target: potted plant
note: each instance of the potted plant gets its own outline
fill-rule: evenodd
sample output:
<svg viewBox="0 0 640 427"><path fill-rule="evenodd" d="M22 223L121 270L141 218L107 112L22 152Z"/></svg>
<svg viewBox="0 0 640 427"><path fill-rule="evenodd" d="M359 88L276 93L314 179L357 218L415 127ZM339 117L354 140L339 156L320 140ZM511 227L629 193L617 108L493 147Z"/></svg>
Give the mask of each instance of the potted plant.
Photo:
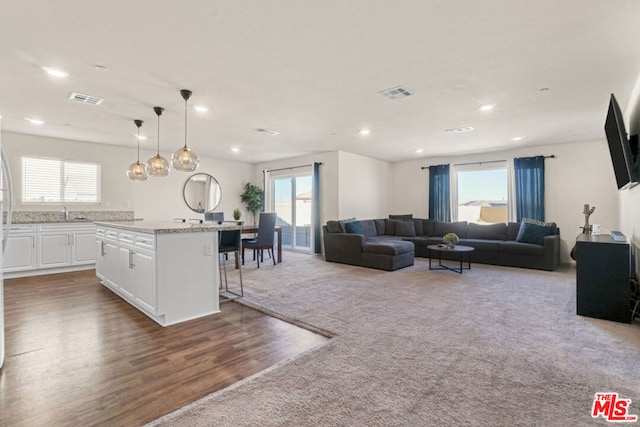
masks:
<svg viewBox="0 0 640 427"><path fill-rule="evenodd" d="M455 246L459 241L459 237L454 233L448 233L443 236L443 242L450 248L454 248Z"/></svg>
<svg viewBox="0 0 640 427"><path fill-rule="evenodd" d="M233 212L233 217L236 221L240 220L241 216L241 212L239 208L235 208Z"/></svg>
<svg viewBox="0 0 640 427"><path fill-rule="evenodd" d="M264 200L264 191L259 187L248 182L244 186L243 192L240 194L241 200L245 207L245 210L253 215L254 225L257 225L256 216L257 213L263 210Z"/></svg>

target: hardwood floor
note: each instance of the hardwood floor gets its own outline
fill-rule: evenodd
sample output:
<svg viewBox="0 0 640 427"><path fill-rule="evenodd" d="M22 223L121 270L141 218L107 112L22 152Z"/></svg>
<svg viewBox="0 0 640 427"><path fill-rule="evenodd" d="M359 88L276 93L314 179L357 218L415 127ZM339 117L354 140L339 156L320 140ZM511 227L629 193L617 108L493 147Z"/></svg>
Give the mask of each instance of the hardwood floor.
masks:
<svg viewBox="0 0 640 427"><path fill-rule="evenodd" d="M0 426L72 426L108 425L134 426L143 424L308 349L325 342L327 338L232 302L222 304L221 313L165 328L161 327L98 283L94 269L90 271L5 280L6 360L0 374Z"/></svg>

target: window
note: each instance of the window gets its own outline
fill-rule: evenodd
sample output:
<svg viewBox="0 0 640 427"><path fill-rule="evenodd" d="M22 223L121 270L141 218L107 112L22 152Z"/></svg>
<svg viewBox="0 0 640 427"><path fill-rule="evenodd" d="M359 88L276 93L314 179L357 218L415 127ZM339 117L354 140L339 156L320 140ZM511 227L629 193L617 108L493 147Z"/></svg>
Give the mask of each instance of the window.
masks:
<svg viewBox="0 0 640 427"><path fill-rule="evenodd" d="M95 163L80 162L41 158L22 157L22 203L99 203L101 194L100 183L100 165Z"/></svg>
<svg viewBox="0 0 640 427"><path fill-rule="evenodd" d="M457 185L457 220L481 224L486 223L499 223L508 221L509 204L506 162L492 162L487 164L478 164L455 166Z"/></svg>

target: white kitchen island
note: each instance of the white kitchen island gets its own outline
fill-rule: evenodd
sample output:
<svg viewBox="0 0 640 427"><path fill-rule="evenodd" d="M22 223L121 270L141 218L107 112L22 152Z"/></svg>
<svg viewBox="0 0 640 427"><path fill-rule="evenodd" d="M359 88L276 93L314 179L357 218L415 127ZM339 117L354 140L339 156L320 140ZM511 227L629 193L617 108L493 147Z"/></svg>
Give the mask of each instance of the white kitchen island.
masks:
<svg viewBox="0 0 640 427"><path fill-rule="evenodd" d="M218 232L222 230L236 230L242 227L235 223L211 223L197 224L155 221L114 221L110 222L96 222L96 273L102 284L161 325L167 326L219 312Z"/></svg>

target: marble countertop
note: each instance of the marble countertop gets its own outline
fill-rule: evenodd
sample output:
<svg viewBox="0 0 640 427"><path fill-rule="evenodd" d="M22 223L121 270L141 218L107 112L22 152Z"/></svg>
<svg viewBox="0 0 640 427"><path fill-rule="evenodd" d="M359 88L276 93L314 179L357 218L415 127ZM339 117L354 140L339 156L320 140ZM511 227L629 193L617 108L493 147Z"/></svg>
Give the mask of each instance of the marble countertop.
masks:
<svg viewBox="0 0 640 427"><path fill-rule="evenodd" d="M163 234L168 233L197 232L205 232L231 230L242 230L242 225L235 221L228 221L220 223L216 221L205 222L201 223L197 222L187 222L159 221L137 220L139 221L95 221L96 226L108 227L143 233Z"/></svg>

